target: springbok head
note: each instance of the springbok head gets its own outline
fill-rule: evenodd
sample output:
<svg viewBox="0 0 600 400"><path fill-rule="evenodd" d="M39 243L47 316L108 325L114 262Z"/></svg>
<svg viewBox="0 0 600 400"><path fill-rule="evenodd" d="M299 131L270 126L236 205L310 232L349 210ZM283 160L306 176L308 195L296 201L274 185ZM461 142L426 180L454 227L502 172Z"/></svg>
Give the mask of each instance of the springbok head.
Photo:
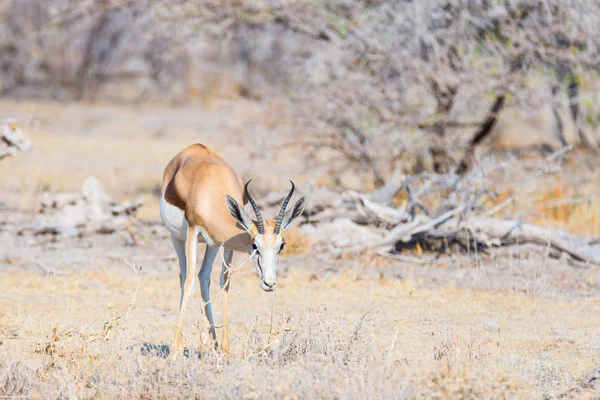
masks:
<svg viewBox="0 0 600 400"><path fill-rule="evenodd" d="M302 214L305 206L305 197L300 198L293 207L286 212L287 206L293 194L295 187L294 183L290 181L292 186L283 203L275 220L264 220L256 203L248 191L249 180L245 186L245 194L255 213L256 221L252 220L244 210L233 198L227 195L226 201L229 212L237 222L241 224L251 237L252 257L264 291L273 291L276 287L276 273L279 260L279 256L285 245L282 233L290 224Z"/></svg>

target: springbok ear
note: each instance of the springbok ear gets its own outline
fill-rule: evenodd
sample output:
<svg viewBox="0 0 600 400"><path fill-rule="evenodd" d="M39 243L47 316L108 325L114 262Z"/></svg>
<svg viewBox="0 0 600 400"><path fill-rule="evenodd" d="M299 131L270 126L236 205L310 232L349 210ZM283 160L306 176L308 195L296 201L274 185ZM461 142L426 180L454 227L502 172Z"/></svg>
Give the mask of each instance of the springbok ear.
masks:
<svg viewBox="0 0 600 400"><path fill-rule="evenodd" d="M229 212L234 219L243 226L245 230L249 232L253 224L253 222L243 208L239 206L235 199L228 195L226 195L226 205Z"/></svg>
<svg viewBox="0 0 600 400"><path fill-rule="evenodd" d="M286 212L282 221L282 228L284 229L302 214L304 210L305 206L305 197L303 197L297 201L293 208Z"/></svg>

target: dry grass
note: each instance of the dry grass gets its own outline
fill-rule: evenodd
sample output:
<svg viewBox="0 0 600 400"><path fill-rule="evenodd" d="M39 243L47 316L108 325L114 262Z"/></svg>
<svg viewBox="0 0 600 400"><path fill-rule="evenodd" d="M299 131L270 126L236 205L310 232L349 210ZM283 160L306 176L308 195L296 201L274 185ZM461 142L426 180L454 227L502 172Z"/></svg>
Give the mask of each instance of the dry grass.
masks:
<svg viewBox="0 0 600 400"><path fill-rule="evenodd" d="M232 352L229 356L211 350L197 351L201 347L199 330L204 324L198 298L187 322L186 341L191 355L172 365L161 355L172 334L178 294L176 278L101 271L97 273L41 276L32 273L6 274L0 284L0 308L4 313L0 320L0 396L53 397L76 397L318 398L521 398L557 394L577 384L576 380L597 364L600 357L598 300L551 300L501 292L495 293L447 288L436 290L419 289L406 280L358 280L350 274L338 274L317 280L300 271L280 278L280 288L275 296L261 293L253 273L243 272L234 278L230 306ZM219 322L220 301L215 302L216 317Z"/></svg>
<svg viewBox="0 0 600 400"><path fill-rule="evenodd" d="M599 216L600 204L596 195L594 188L587 187L576 187L561 180L557 182L551 190L541 193L538 199L534 201L525 208L525 213L529 214L528 219L532 222L540 225L561 228L576 234L584 236L596 236L600 235L600 220Z"/></svg>
<svg viewBox="0 0 600 400"><path fill-rule="evenodd" d="M597 185L588 183L582 184L576 180L568 180L560 176L546 182L541 182L536 186L524 191L505 209L509 215L513 215L523 220L540 226L564 230L579 236L586 236L591 237L600 235L600 220L598 212L600 208L600 194ZM514 189L510 187L500 193L494 199L486 198L483 205L486 208L491 208L504 202L517 195Z"/></svg>

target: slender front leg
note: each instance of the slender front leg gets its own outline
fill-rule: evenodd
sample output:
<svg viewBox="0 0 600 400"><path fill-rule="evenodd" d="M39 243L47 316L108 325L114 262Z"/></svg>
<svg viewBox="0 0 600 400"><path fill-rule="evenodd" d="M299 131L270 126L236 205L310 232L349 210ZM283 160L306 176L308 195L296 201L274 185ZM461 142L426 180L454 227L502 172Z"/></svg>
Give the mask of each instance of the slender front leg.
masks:
<svg viewBox="0 0 600 400"><path fill-rule="evenodd" d="M201 269L198 275L198 278L200 282L201 292L202 299L205 304L205 313L210 325L210 335L215 343L215 347L217 346L215 329L210 300L210 277L214 260L218 254L219 246L211 246L207 245L205 254Z"/></svg>
<svg viewBox="0 0 600 400"><path fill-rule="evenodd" d="M183 326L185 311L190 300L193 289L196 262L197 242L198 231L195 227L189 226L185 243L185 256L186 262L185 279L182 272L183 289L182 287L182 296L178 321L173 340L172 348L172 359L176 360L183 347Z"/></svg>
<svg viewBox="0 0 600 400"><path fill-rule="evenodd" d="M222 268L220 280L220 284L223 291L223 330L221 347L224 352L229 353L228 325L228 292L230 285L230 273L229 269L231 266L233 251L226 249L224 252L224 261L222 264Z"/></svg>

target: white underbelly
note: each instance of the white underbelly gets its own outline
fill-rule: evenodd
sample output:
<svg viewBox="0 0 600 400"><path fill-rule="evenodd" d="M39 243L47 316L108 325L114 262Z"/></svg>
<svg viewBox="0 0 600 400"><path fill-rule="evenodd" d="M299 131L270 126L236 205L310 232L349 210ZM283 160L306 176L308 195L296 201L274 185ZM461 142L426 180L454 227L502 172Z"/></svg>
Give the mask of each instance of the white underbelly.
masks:
<svg viewBox="0 0 600 400"><path fill-rule="evenodd" d="M184 211L168 203L162 195L160 203L160 213L163 223L169 232L180 240L185 241L188 227L188 223L185 218Z"/></svg>

